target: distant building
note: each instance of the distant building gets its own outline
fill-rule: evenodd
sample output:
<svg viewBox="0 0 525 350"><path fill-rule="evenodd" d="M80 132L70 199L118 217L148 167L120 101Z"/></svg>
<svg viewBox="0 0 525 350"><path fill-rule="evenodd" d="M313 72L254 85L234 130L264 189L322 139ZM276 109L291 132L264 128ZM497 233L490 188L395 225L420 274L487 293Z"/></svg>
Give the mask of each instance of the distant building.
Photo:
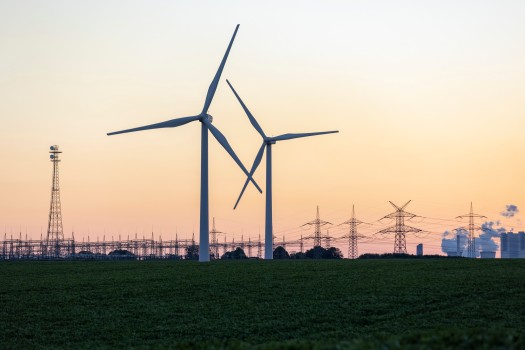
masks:
<svg viewBox="0 0 525 350"><path fill-rule="evenodd" d="M416 250L416 255L418 256L422 256L423 254L423 244L418 244Z"/></svg>
<svg viewBox="0 0 525 350"><path fill-rule="evenodd" d="M457 246L456 255L454 256L458 256L461 257L463 252L461 248L462 247L461 242L461 237L458 233L458 235L456 235L456 241L457 243L456 248Z"/></svg>
<svg viewBox="0 0 525 350"><path fill-rule="evenodd" d="M481 251L480 254L480 258L484 259L488 258L492 259L495 258L496 252L494 251Z"/></svg>
<svg viewBox="0 0 525 350"><path fill-rule="evenodd" d="M450 252L446 252L447 256L450 257L456 257L458 256L457 252L453 251L448 251Z"/></svg>
<svg viewBox="0 0 525 350"><path fill-rule="evenodd" d="M520 232L518 233L502 233L500 237L501 241L501 258L525 258L525 232Z"/></svg>

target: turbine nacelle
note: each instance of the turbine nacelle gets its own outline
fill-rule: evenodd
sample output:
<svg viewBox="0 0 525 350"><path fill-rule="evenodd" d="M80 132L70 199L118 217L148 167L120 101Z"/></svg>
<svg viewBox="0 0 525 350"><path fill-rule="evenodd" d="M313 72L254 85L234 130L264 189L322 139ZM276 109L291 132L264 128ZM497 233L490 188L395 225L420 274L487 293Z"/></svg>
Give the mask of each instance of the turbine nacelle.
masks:
<svg viewBox="0 0 525 350"><path fill-rule="evenodd" d="M213 116L209 114L205 113L203 114L201 114L201 116L200 121L203 122L204 120L208 120L211 123L213 123Z"/></svg>

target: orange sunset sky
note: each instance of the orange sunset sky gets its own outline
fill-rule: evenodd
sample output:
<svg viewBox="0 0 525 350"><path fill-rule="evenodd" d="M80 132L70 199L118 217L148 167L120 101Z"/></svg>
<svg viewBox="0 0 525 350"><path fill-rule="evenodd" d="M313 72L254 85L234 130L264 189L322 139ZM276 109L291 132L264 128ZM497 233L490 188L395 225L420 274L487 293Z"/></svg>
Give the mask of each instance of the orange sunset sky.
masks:
<svg viewBox="0 0 525 350"><path fill-rule="evenodd" d="M400 205L411 199L408 211L422 216L409 224L429 232L422 237L406 236L409 253L415 253L415 245L423 241L427 253L440 253L441 233L463 224L453 218L468 212L471 200L476 212L510 230L524 230L520 212L507 220L499 214L509 203L524 208L525 50L525 1L51 1L0 1L0 154L3 166L0 175L0 226L9 235L25 234L34 239L47 229L52 165L48 156L49 145L58 144L64 153L60 164L62 211L66 238L75 230L75 238L162 234L162 239L189 238L199 225L200 124L107 137L105 133L200 113L208 87L237 23L241 25L209 112L246 167L250 168L261 141L224 80L229 79L268 135L338 129L340 133L277 143L273 149L274 229L277 240L294 240L313 231L299 226L315 218L316 205L320 206L321 218L336 224L328 228L331 235L342 236L346 229L338 225L350 217L353 203L360 219L374 224L360 227L367 236L393 223L376 221L393 210L388 200ZM229 240L264 235L264 197L250 185L237 211L232 208L246 178L220 145L210 137L210 214ZM366 240L359 252L392 252L394 236ZM265 166L264 160L254 177L264 190Z"/></svg>

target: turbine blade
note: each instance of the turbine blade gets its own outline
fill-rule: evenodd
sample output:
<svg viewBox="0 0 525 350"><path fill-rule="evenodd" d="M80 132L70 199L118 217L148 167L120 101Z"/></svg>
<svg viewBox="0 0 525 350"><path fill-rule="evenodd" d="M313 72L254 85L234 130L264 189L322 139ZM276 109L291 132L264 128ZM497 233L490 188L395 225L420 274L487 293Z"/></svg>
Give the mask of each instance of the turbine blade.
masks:
<svg viewBox="0 0 525 350"><path fill-rule="evenodd" d="M264 132L254 117L248 109L229 81L227 80L226 80L228 84L238 100L248 117L250 121L253 126L259 133L265 140L266 136Z"/></svg>
<svg viewBox="0 0 525 350"><path fill-rule="evenodd" d="M239 23L236 28L223 58L214 78L211 83L208 90L204 106L201 114L206 114L212 101L220 79L223 70L231 48L239 27Z"/></svg>
<svg viewBox="0 0 525 350"><path fill-rule="evenodd" d="M262 191L258 185L255 181L251 176L240 160L235 153L225 137L208 119L203 119L203 121L207 126L210 131L217 140L230 155L239 166L252 182L260 193L262 193Z"/></svg>
<svg viewBox="0 0 525 350"><path fill-rule="evenodd" d="M257 154L251 169L250 171L250 175L253 176L253 175L260 163L262 159L262 158L266 144L264 141L260 149ZM248 184L251 178L247 178L239 196L235 204L234 209L235 210L239 203Z"/></svg>
<svg viewBox="0 0 525 350"><path fill-rule="evenodd" d="M279 141L292 139L306 137L314 136L319 135L335 133L336 133L340 132L336 130L336 131L315 132L311 133L296 133L298 134L289 133L269 138L270 140L275 141Z"/></svg>
<svg viewBox="0 0 525 350"><path fill-rule="evenodd" d="M108 136L119 134L132 132L152 129L165 128L177 127L188 123L200 119L200 116L192 116L190 117L185 117L171 120L163 122L130 129L107 133Z"/></svg>

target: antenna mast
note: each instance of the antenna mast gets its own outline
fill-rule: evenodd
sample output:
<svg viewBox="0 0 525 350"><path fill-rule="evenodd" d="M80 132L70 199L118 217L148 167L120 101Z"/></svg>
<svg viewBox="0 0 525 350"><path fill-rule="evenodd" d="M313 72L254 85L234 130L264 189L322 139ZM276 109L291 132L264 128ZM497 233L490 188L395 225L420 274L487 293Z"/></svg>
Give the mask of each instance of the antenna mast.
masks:
<svg viewBox="0 0 525 350"><path fill-rule="evenodd" d="M58 163L60 162L59 155L61 152L57 144L50 147L50 159L53 164L53 173L51 197L46 244L47 256L57 258L61 256L61 245L64 239L61 209L59 179L59 170Z"/></svg>

